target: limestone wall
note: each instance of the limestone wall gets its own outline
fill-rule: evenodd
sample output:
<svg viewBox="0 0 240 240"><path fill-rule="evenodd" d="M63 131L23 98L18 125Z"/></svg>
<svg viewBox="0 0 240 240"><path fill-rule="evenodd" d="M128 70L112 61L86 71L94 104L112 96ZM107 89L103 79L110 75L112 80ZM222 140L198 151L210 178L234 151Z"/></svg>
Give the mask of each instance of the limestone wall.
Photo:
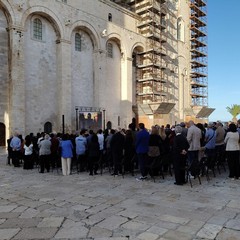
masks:
<svg viewBox="0 0 240 240"><path fill-rule="evenodd" d="M59 82L57 78L57 53L56 34L51 24L46 18L38 15L33 15L28 18L25 24L24 43L24 49L25 85L25 98L26 96L25 105L25 130L27 133L34 132L37 130L42 130L42 126L48 121L52 122L55 126L58 113L58 88ZM43 26L43 39L42 41L34 39L32 35L32 25L35 18L41 19Z"/></svg>
<svg viewBox="0 0 240 240"><path fill-rule="evenodd" d="M8 50L9 52L8 43L8 33L6 29L8 27L6 18L3 10L0 7L0 122L4 124L6 128L8 124L8 119L9 99L9 81L8 70L9 66L8 61Z"/></svg>
<svg viewBox="0 0 240 240"><path fill-rule="evenodd" d="M65 115L65 130L71 132L75 129L75 106L83 106L103 108L106 110L106 122L111 121L113 127L121 126L126 128L134 115L132 108L135 98L135 89L134 74L132 66L132 52L138 48L142 51L146 49L146 39L138 34L137 25L139 18L134 14L122 8L108 0L69 0L65 1L55 0L48 1L36 0L0 0L0 61L1 65L0 72L0 121L6 125L6 138L16 129L24 135L31 132L43 131L45 122L51 122L54 131L61 131L62 115ZM178 9L174 8L173 0L169 1L169 40L168 45L172 48L168 52L171 61L178 60L178 70L172 69L175 73L173 81L174 87L169 90L170 95L175 97L176 107L169 119L173 122L184 118L184 108L188 107L190 103L189 87L190 57L189 7L186 1L179 1ZM40 42L33 38L33 26L32 22L35 17L40 19L43 25L43 38ZM183 18L185 29L185 41L176 41L176 15ZM82 51L75 51L75 33L81 34L82 40ZM107 56L107 42L113 43L113 59ZM185 72L184 82L181 77ZM111 22L108 15L112 15Z"/></svg>
<svg viewBox="0 0 240 240"><path fill-rule="evenodd" d="M0 21L0 30L1 38L0 47L2 55L1 59L0 80L2 84L0 100L1 108L0 122L4 123L7 128L7 136L16 129L24 135L31 132L43 131L45 122L51 122L54 130L61 131L61 116L65 115L66 130L70 132L75 129L75 105L106 108L106 122L110 120L115 128L118 124L118 115L122 116L120 125L126 124L132 117L132 89L128 89L132 84L132 80L128 77L133 75L128 59L131 59L133 49L138 46L144 47L145 39L136 32L137 19L135 15L106 0L87 0L67 1L67 4L54 0L50 1L32 0L27 1L15 0L2 0L0 5L8 14L7 18L1 10ZM36 17L40 19L43 25L43 38L40 42L33 38L33 21ZM75 35L78 31L82 37L82 52L75 51ZM114 59L108 59L106 48L108 40L113 43ZM112 21L108 20L109 13L112 13ZM7 54L8 41L11 51ZM7 27L10 33L5 32ZM8 70L8 61L10 65Z"/></svg>

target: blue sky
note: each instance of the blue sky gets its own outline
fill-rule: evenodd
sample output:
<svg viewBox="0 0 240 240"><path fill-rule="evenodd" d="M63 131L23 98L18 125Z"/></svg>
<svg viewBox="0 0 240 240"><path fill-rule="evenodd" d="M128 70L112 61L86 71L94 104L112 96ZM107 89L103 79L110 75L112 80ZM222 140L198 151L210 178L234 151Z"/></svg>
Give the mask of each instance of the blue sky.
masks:
<svg viewBox="0 0 240 240"><path fill-rule="evenodd" d="M209 120L214 121L220 120L223 121L228 121L232 119L232 116L227 112L226 107L235 104L240 104L240 80L239 82L240 74L240 29L239 18L240 0L231 0L227 1L221 0L208 0L208 97L208 106L217 109L210 115ZM240 118L239 114L236 118Z"/></svg>

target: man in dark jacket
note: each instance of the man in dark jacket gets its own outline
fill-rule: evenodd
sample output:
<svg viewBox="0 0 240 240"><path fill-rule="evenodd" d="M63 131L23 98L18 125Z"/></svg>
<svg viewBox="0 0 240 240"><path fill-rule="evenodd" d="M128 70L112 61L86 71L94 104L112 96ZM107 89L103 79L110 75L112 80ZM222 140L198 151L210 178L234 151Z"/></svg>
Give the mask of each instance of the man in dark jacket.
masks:
<svg viewBox="0 0 240 240"><path fill-rule="evenodd" d="M144 123L139 123L139 131L136 136L136 152L138 157L138 161L140 169L141 175L143 175L139 177L138 180L143 180L147 178L146 170L146 166L148 157L147 152L148 154L149 138L149 134L145 127Z"/></svg>
<svg viewBox="0 0 240 240"><path fill-rule="evenodd" d="M124 136L121 129L119 129L112 137L110 142L110 146L112 154L114 167L114 172L112 175L116 176L120 173L121 175L122 171L122 165L123 153L125 137Z"/></svg>

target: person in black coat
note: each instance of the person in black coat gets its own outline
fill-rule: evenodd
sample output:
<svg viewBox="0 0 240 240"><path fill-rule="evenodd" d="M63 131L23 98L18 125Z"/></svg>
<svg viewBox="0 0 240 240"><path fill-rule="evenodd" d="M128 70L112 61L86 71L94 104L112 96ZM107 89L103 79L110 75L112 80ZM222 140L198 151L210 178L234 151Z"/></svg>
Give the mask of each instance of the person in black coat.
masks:
<svg viewBox="0 0 240 240"><path fill-rule="evenodd" d="M162 146L162 140L159 134L159 130L158 126L152 126L151 135L150 133L149 142L148 161L149 174L157 175L159 171L162 167L162 164L160 164L160 157ZM153 166L153 171L151 171L151 169Z"/></svg>
<svg viewBox="0 0 240 240"><path fill-rule="evenodd" d="M89 142L88 143L88 156L89 162L88 164L90 173L88 174L92 176L94 171L95 176L96 175L97 175L98 166L98 162L100 155L100 146L99 144L97 135L93 133L91 138Z"/></svg>
<svg viewBox="0 0 240 240"><path fill-rule="evenodd" d="M114 171L112 175L114 175L114 176L122 173L122 165L123 153L125 138L121 130L119 129L113 136L110 143L110 146L112 154L114 167Z"/></svg>
<svg viewBox="0 0 240 240"><path fill-rule="evenodd" d="M185 136L181 134L182 132L182 127L180 126L176 126L175 129L176 136L175 136L173 144L173 159L174 167L175 179L175 183L173 184L179 185L183 185L185 182L185 170L187 155L187 151L189 147L189 144Z"/></svg>
<svg viewBox="0 0 240 240"><path fill-rule="evenodd" d="M7 150L8 152L7 161L8 159L7 164L10 165L11 165L12 153L12 147L10 145L11 141L13 137L12 136L8 139L7 140Z"/></svg>
<svg viewBox="0 0 240 240"><path fill-rule="evenodd" d="M135 154L135 148L133 135L132 130L127 130L126 132L124 146L124 170L125 172L129 172L133 174L134 169L134 165L133 158Z"/></svg>

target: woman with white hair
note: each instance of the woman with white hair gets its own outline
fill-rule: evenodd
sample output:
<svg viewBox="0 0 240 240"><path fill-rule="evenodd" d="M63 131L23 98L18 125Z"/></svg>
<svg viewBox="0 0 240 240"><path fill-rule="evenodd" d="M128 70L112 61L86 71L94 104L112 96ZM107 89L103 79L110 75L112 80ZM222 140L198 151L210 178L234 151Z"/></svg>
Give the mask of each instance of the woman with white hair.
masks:
<svg viewBox="0 0 240 240"><path fill-rule="evenodd" d="M185 170L187 155L187 151L189 147L189 144L186 137L182 134L182 127L180 126L176 126L175 129L176 136L175 136L173 144L173 159L175 178L175 183L173 184L179 185L183 185L185 182Z"/></svg>
<svg viewBox="0 0 240 240"><path fill-rule="evenodd" d="M51 148L51 144L50 137L47 133L46 135L45 133L44 140L40 141L39 144L39 148L40 166L40 173L44 173L44 172L45 167L48 173L50 170L50 164Z"/></svg>

